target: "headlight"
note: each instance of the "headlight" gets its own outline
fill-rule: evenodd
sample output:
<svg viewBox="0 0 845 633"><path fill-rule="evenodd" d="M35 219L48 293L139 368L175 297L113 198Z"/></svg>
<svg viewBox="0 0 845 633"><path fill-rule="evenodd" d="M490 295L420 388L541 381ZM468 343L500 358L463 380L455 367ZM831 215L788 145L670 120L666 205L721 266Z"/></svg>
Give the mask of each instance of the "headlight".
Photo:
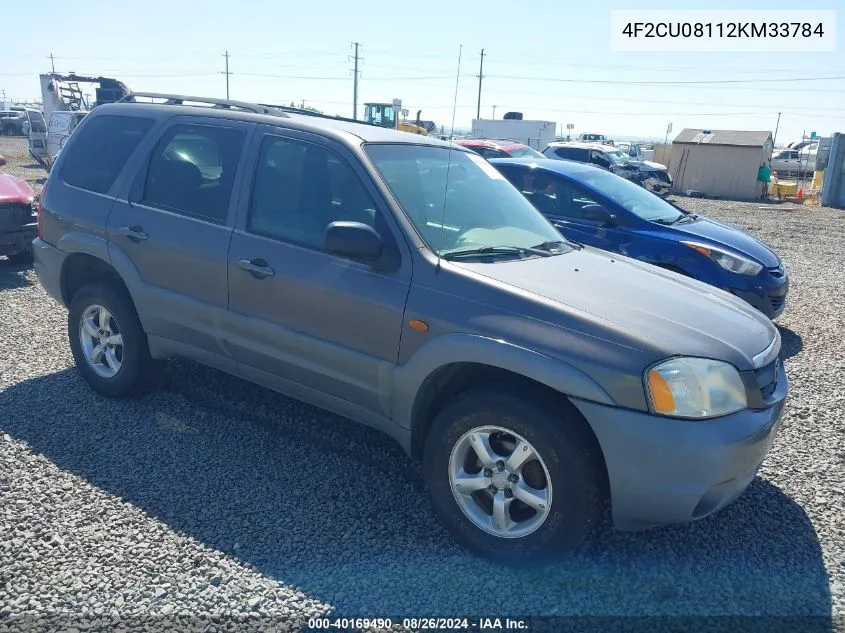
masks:
<svg viewBox="0 0 845 633"><path fill-rule="evenodd" d="M681 243L704 255L714 261L724 269L730 272L745 275L757 275L763 268L762 264L748 258L740 256L718 248L694 242L682 241Z"/></svg>
<svg viewBox="0 0 845 633"><path fill-rule="evenodd" d="M646 388L653 413L688 418L703 418L724 415L744 409L747 405L745 386L736 368L726 362L701 358L680 357L667 360L649 370L647 374Z"/></svg>

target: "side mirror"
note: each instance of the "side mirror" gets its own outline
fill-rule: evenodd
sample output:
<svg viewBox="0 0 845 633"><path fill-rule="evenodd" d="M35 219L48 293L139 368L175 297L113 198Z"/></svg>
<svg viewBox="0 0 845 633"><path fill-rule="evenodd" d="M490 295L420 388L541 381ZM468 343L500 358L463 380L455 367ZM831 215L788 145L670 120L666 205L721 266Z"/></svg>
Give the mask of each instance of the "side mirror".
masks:
<svg viewBox="0 0 845 633"><path fill-rule="evenodd" d="M6 163L7 162L5 157L1 155L0 156L0 167L4 166Z"/></svg>
<svg viewBox="0 0 845 633"><path fill-rule="evenodd" d="M604 206L597 204L588 204L582 208L582 217L586 220L592 221L604 226L611 226L616 224L616 216L610 213Z"/></svg>
<svg viewBox="0 0 845 633"><path fill-rule="evenodd" d="M358 260L370 260L378 258L382 254L383 244L380 235L370 226L359 222L341 221L336 221L329 224L326 229L324 245L325 251Z"/></svg>

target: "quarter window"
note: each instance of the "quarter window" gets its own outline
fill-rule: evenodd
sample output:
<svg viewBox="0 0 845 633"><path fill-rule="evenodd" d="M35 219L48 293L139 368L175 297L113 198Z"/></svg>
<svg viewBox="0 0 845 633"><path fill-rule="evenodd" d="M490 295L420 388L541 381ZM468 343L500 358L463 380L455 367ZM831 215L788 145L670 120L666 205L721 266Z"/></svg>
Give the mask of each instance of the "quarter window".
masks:
<svg viewBox="0 0 845 633"><path fill-rule="evenodd" d="M360 222L376 228L377 213L375 204L361 181L346 161L328 149L308 143L276 137L266 137L262 144L253 187L248 225L252 232L316 248L323 249L326 226L335 221L349 221Z"/></svg>
<svg viewBox="0 0 845 633"><path fill-rule="evenodd" d="M153 124L152 119L125 116L104 115L92 117L79 131L63 154L61 179L67 184L98 193L105 193L111 188L120 172ZM33 131L39 131L41 122L35 122Z"/></svg>
<svg viewBox="0 0 845 633"><path fill-rule="evenodd" d="M225 223L232 191L235 172L244 142L244 135L236 129L200 125L177 125L172 127L158 143L151 157L144 190L143 202L194 217L220 223Z"/></svg>

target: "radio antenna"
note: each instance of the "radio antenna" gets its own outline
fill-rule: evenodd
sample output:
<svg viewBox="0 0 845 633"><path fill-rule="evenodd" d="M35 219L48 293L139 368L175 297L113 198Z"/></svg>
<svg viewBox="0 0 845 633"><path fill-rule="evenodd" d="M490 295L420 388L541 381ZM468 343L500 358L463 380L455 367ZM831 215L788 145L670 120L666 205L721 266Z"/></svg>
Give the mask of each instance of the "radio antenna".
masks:
<svg viewBox="0 0 845 633"><path fill-rule="evenodd" d="M441 247L437 252L438 260L437 265L440 266L440 252L445 241L444 232L446 202L448 191L451 162L451 156L453 149L454 141L453 143L458 92L462 51L462 45L459 45L459 51L457 68L456 83L454 96L452 117L447 160L447 165L444 190L443 202L440 227L441 233Z"/></svg>

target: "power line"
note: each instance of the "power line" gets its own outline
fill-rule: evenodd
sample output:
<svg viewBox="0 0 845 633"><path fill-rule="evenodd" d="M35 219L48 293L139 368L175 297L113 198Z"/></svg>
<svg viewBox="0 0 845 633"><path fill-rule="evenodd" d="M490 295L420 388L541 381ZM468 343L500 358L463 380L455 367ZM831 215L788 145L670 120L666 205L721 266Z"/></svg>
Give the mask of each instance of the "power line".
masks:
<svg viewBox="0 0 845 633"><path fill-rule="evenodd" d="M753 79L713 80L656 81L655 80L643 81L610 80L539 77L510 76L506 75L489 75L490 78L504 79L522 81L546 81L568 83L595 84L623 85L694 85L728 84L743 83L741 84L754 83L812 81L820 81L843 80L845 76L809 77L775 78Z"/></svg>

